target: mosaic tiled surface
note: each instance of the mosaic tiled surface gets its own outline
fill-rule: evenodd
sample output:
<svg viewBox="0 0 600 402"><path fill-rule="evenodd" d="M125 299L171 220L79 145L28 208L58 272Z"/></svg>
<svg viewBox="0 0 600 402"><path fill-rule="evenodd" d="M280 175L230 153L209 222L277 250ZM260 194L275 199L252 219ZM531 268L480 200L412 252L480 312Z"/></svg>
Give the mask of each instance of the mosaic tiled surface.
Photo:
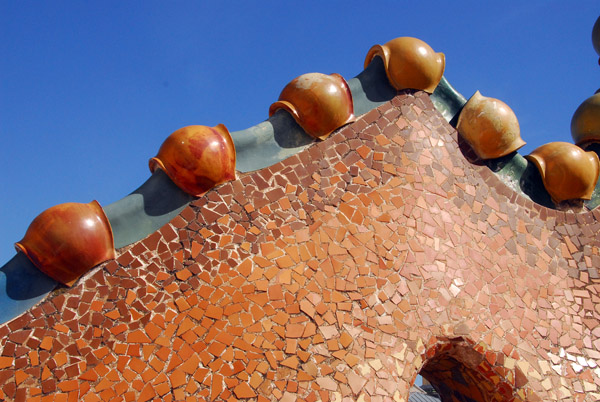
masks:
<svg viewBox="0 0 600 402"><path fill-rule="evenodd" d="M121 251L117 259L103 265L72 288L56 294L26 314L0 327L0 397L10 401L191 401L202 400L407 401L409 389L419 371L446 394L444 401L595 401L600 399L600 271L598 232L600 212L565 212L543 208L507 189L487 168L469 163L460 150L456 132L437 114L426 93L407 91L321 142L282 162L226 184L200 198L157 233Z"/></svg>

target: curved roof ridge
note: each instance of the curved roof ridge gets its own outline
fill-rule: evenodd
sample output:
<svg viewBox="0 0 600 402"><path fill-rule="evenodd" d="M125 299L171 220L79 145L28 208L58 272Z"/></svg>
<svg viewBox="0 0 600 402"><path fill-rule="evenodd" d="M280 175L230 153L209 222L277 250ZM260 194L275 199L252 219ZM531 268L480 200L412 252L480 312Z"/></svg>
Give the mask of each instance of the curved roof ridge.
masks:
<svg viewBox="0 0 600 402"><path fill-rule="evenodd" d="M157 169L145 183L124 198L108 205L103 208L112 229L114 245L117 249L133 244L159 229L180 214L195 197L180 189L162 169ZM267 168L310 147L315 142L289 113L281 111L275 113L265 121L247 129L231 133L237 156L237 170L243 173ZM347 82L355 116L362 116L393 99L403 87L398 87L397 73L390 73L390 68L399 69L407 56L403 54L396 56L391 53L393 40L376 49L376 54L370 56L363 71ZM487 166L518 195L553 210L557 208L550 198L533 166L515 151L506 156L489 160L480 160L473 152L460 135L458 141L462 152L471 163ZM40 300L56 285L55 281L36 271L32 263L19 254L3 266L0 280L5 286L9 282L16 283L28 277L30 288L21 289L19 295L16 289L9 289L4 293L0 293L0 305L6 305L3 322L30 308ZM437 70L433 72L439 76L434 87L429 80L421 88L427 91L435 87L430 99L446 121L455 126L466 100ZM600 203L597 188L591 200L586 202L585 207L592 209ZM440 57L430 53L430 59L423 61L424 68L440 62ZM408 73L408 81L413 80L419 88L421 78L418 71ZM394 75L396 79L392 81L387 80ZM582 205L575 203L576 209Z"/></svg>

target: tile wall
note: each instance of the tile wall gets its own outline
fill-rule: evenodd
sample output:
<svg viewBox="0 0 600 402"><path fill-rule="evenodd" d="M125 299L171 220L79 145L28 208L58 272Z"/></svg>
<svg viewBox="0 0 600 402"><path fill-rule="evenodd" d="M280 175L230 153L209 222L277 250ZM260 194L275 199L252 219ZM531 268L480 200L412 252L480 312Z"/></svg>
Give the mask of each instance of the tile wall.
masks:
<svg viewBox="0 0 600 402"><path fill-rule="evenodd" d="M72 288L58 291L31 311L0 327L0 398L22 401L203 401L247 399L265 401L408 401L408 390L419 371L446 394L444 401L595 401L600 399L600 261L598 236L600 212L563 212L538 206L507 188L485 167L470 163L461 152L456 131L436 112L425 92L403 91L393 100L334 133L331 137L284 161L225 184L196 200L168 225L138 243L118 251L118 257L90 273Z"/></svg>

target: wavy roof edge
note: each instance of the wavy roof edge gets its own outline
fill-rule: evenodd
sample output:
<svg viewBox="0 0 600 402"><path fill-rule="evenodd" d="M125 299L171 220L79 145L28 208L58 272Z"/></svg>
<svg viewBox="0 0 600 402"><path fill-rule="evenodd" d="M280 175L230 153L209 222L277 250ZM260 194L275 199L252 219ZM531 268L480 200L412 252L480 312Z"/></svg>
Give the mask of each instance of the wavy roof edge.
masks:
<svg viewBox="0 0 600 402"><path fill-rule="evenodd" d="M412 41L398 45L394 40L382 46L376 45L369 52L364 70L355 77L347 81L346 90L349 94L354 116L361 116L393 99L401 90L412 87L429 92L434 88L430 96L435 107L448 123L456 127L459 115L467 102L466 98L453 88L443 74L444 58L427 46L424 52L418 51L424 42L409 37ZM196 197L181 189L175 182L168 169L162 167L155 170L148 180L130 194L119 200L102 208L114 237L114 248L119 249L139 241L159 229L178 215ZM316 138L303 128L304 121L289 108L275 111L267 120L248 128L230 134L234 147L235 166L237 171L243 174L271 166L305 149L326 135ZM477 156L470 144L459 136L459 145L465 157L473 164L485 164L511 189L540 205L553 209L591 210L600 204L600 192L596 182L591 200L561 203L556 203L549 194L534 163L527 160L515 150L506 155L485 160ZM36 268L36 264L20 252L0 269L4 275L0 275L0 322L5 322L17 316L35 305L57 286L59 282L68 283L58 276L46 275ZM418 53L424 53L421 69L403 73L409 77L401 77L403 66L415 64L411 58ZM280 101L302 103L302 99L294 98L287 100L280 97ZM209 166L220 157L217 155L205 162ZM335 106L339 99L335 98L326 105ZM344 125L353 119L348 117L339 121ZM22 284L17 287L9 286L9 282ZM393 50L401 52L393 56ZM389 71L392 67L399 71ZM417 84L410 85L411 80Z"/></svg>

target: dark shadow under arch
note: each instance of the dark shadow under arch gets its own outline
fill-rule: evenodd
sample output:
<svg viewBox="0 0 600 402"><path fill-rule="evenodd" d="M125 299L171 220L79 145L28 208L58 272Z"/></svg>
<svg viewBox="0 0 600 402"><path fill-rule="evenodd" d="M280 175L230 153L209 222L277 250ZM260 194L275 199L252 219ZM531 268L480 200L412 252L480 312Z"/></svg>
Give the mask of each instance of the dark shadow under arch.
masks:
<svg viewBox="0 0 600 402"><path fill-rule="evenodd" d="M462 337L439 339L425 353L425 361L419 373L425 379L435 388L442 402L507 402L542 401L526 387L527 380L524 374L517 368L509 369L504 366L504 357L502 352L497 353L486 350L486 347L480 344L475 344L471 341Z"/></svg>

